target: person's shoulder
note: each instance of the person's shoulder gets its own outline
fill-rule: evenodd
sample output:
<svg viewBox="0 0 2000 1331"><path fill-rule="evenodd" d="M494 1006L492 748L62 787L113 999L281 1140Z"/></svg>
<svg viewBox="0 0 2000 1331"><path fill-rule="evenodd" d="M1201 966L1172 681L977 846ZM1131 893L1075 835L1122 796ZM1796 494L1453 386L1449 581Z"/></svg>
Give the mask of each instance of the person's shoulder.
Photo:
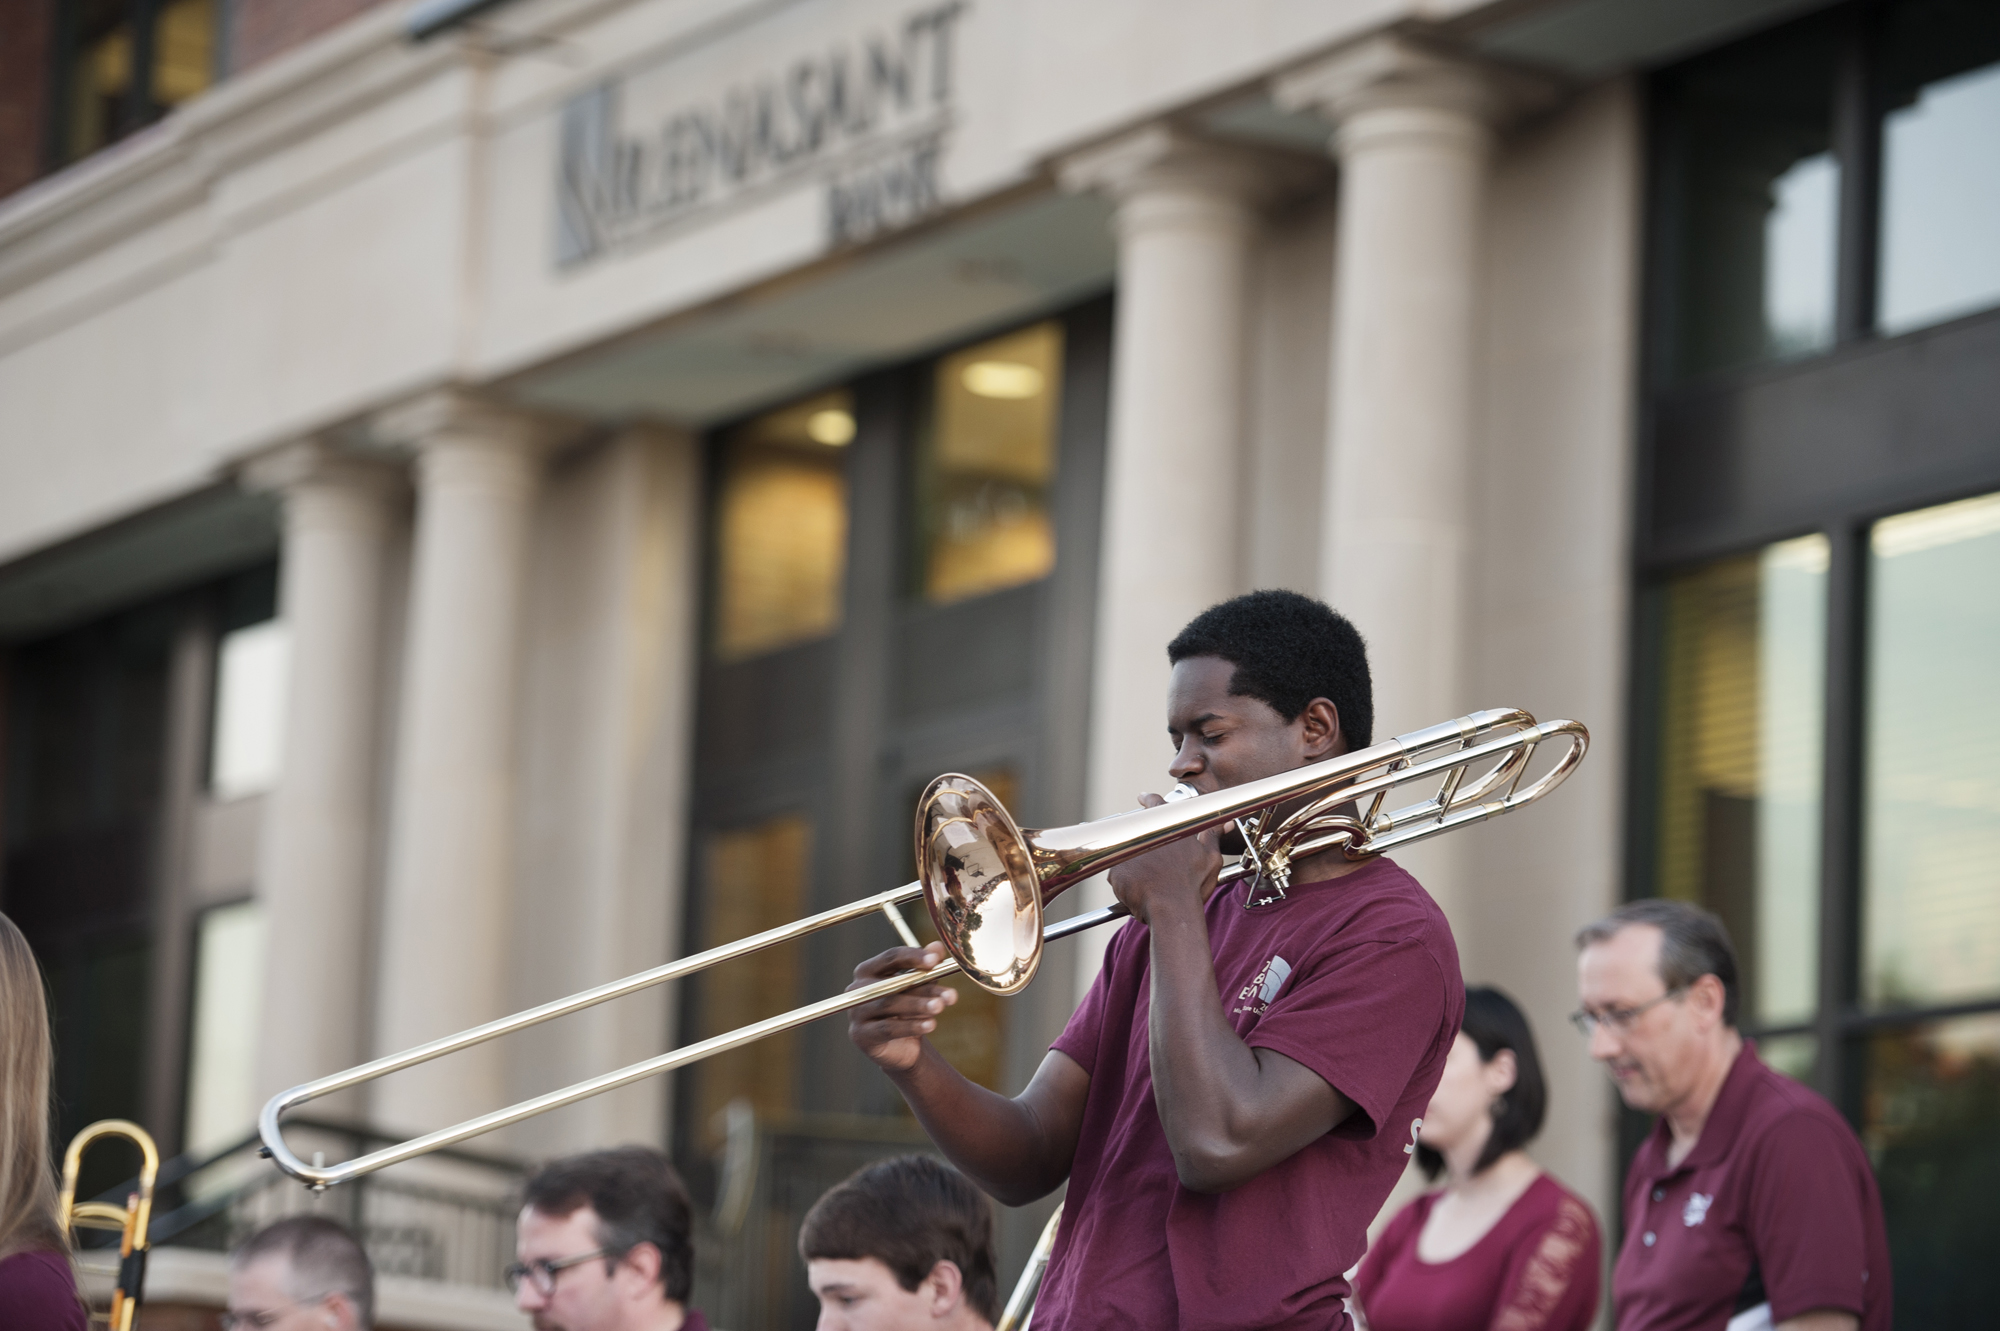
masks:
<svg viewBox="0 0 2000 1331"><path fill-rule="evenodd" d="M1374 858L1352 872L1323 885L1322 910L1339 921L1341 932L1350 937L1371 937L1392 940L1404 938L1427 939L1449 928L1442 910L1415 877L1394 861L1385 856Z"/></svg>
<svg viewBox="0 0 2000 1331"><path fill-rule="evenodd" d="M54 1327L85 1326L86 1320L76 1290L75 1276L69 1261L63 1254L44 1249L28 1249L0 1258L0 1302L17 1314L30 1311L40 1317L60 1319L35 1324Z"/></svg>
<svg viewBox="0 0 2000 1331"><path fill-rule="evenodd" d="M1345 944L1377 943L1418 948L1431 956L1441 970L1456 975L1460 965L1454 938L1442 909L1412 874L1387 857L1380 857L1352 876L1350 911L1333 932Z"/></svg>
<svg viewBox="0 0 2000 1331"><path fill-rule="evenodd" d="M1515 1204L1528 1222L1538 1229L1559 1228L1580 1233L1596 1231L1597 1225L1595 1211L1586 1200L1544 1169Z"/></svg>
<svg viewBox="0 0 2000 1331"><path fill-rule="evenodd" d="M1822 1149L1830 1145L1841 1151L1860 1151L1860 1143L1850 1124L1828 1100L1811 1088L1760 1062L1754 1069L1749 1101L1739 1131L1738 1150L1759 1154L1787 1147Z"/></svg>

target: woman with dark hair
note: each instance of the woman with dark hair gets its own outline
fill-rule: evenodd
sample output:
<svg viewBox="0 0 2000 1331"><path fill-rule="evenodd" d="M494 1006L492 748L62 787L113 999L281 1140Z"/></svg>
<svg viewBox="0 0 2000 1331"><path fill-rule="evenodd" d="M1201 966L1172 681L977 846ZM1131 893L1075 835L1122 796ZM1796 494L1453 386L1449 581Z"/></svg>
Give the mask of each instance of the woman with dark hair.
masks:
<svg viewBox="0 0 2000 1331"><path fill-rule="evenodd" d="M1363 1259L1352 1285L1366 1331L1586 1331L1598 1311L1601 1238L1589 1206L1535 1165L1524 1149L1543 1123L1547 1094L1532 1033L1521 1010L1497 988L1468 988L1464 1020L1419 1130L1417 1161L1433 1180L1443 1172L1446 1186L1420 1197L1395 1217Z"/></svg>
<svg viewBox="0 0 2000 1331"><path fill-rule="evenodd" d="M69 1255L69 1240L60 1219L50 1140L50 1031L41 972L25 938L9 918L0 913L0 1325L63 1331L85 1331L87 1313L78 1297Z"/></svg>

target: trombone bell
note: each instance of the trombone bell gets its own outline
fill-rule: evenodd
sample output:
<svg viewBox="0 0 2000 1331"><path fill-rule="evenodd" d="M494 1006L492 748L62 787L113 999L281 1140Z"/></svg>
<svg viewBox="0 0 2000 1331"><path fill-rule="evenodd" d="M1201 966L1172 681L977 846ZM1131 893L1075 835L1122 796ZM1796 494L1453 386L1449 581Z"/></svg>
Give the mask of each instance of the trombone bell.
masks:
<svg viewBox="0 0 2000 1331"><path fill-rule="evenodd" d="M968 776L953 773L933 780L921 801L916 830L916 858L928 908L939 935L968 977L990 992L1007 996L1018 992L1034 979L1043 949L1043 892L1028 852L1029 842L1006 809L983 784Z"/></svg>

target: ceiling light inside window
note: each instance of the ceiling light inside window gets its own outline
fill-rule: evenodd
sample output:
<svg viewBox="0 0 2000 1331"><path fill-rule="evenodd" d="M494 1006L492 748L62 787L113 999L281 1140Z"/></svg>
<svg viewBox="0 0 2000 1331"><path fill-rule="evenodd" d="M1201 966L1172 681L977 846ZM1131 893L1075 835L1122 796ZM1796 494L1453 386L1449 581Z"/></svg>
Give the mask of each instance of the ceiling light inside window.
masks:
<svg viewBox="0 0 2000 1331"><path fill-rule="evenodd" d="M1023 399L1035 397L1043 391L1044 377L1040 369L1016 362L994 361L979 361L966 366L961 377L962 385L974 395L1002 399Z"/></svg>
<svg viewBox="0 0 2000 1331"><path fill-rule="evenodd" d="M851 442L856 432L855 421L849 413L834 408L813 413L807 420L806 427L807 435L816 442L831 446L841 446Z"/></svg>

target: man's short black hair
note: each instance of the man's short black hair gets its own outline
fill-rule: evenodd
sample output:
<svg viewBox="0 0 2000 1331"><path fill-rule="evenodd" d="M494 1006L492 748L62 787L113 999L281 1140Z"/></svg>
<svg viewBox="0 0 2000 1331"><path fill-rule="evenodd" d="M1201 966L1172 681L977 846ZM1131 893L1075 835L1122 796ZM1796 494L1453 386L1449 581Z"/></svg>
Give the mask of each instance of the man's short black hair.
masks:
<svg viewBox="0 0 2000 1331"><path fill-rule="evenodd" d="M904 1290L914 1292L940 1261L951 1260L961 1272L967 1305L992 1323L1000 1312L992 1208L985 1196L958 1172L931 1155L905 1155L867 1166L823 1195L806 1216L798 1241L803 1260L880 1260Z"/></svg>
<svg viewBox="0 0 2000 1331"><path fill-rule="evenodd" d="M1540 1131L1546 1112L1547 1091L1532 1030L1524 1013L1508 995L1494 987L1469 987L1460 1030L1476 1044L1482 1063L1491 1063L1502 1049L1513 1052L1516 1066L1516 1083L1495 1102L1493 1128L1472 1172L1476 1177L1506 1153L1524 1146ZM1428 1177L1435 1179L1445 1165L1440 1153L1419 1143L1415 1156Z"/></svg>
<svg viewBox="0 0 2000 1331"><path fill-rule="evenodd" d="M551 1160L529 1176L523 1187L523 1204L552 1217L565 1217L588 1205L598 1218L598 1240L613 1265L641 1243L652 1243L661 1254L660 1278L667 1298L685 1304L691 1293L694 1262L691 1205L681 1181L663 1153L643 1146L626 1146Z"/></svg>
<svg viewBox="0 0 2000 1331"><path fill-rule="evenodd" d="M1352 623L1319 600L1288 590L1258 590L1212 606L1193 619L1168 646L1170 663L1208 655L1235 665L1230 694L1251 697L1267 703L1287 721L1295 721L1315 698L1324 697L1334 704L1350 752L1372 744L1373 715L1372 686L1364 641Z"/></svg>

